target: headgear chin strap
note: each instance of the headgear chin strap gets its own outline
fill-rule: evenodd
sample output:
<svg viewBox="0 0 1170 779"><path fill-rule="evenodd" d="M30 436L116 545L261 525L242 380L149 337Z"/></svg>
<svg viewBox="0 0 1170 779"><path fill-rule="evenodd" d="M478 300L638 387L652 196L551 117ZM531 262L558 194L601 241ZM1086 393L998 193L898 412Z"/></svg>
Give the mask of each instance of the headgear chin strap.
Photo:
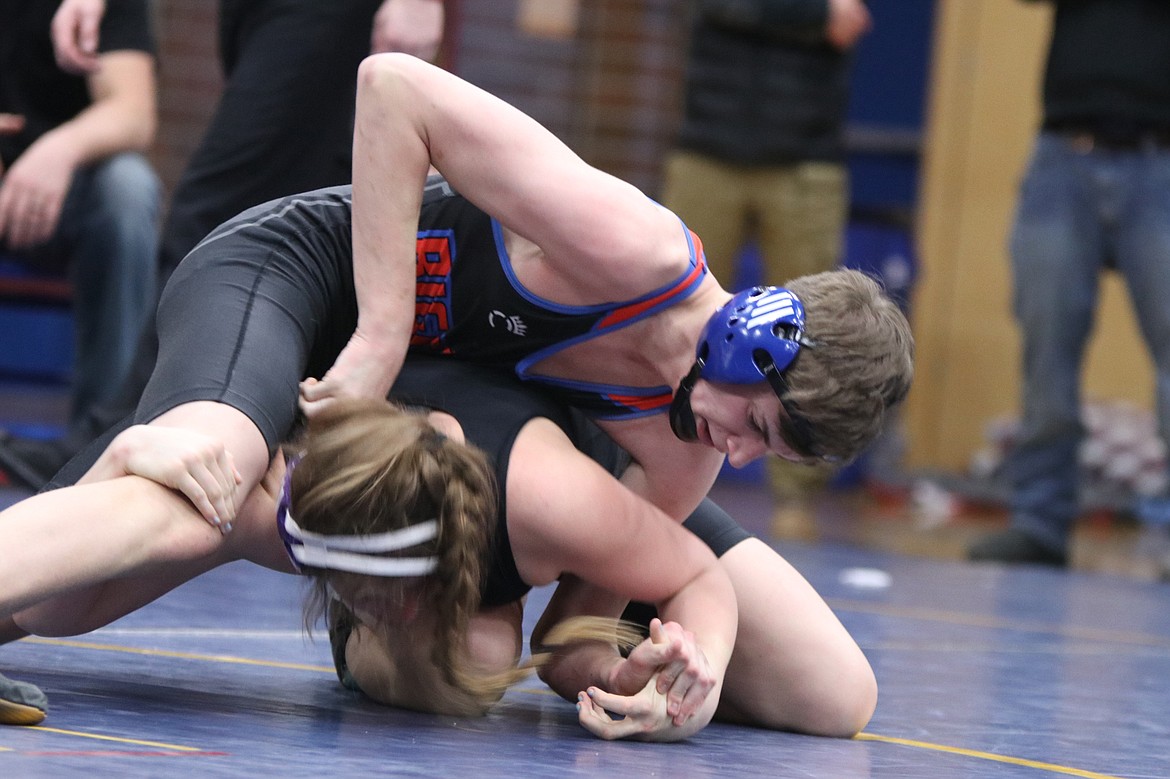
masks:
<svg viewBox="0 0 1170 779"><path fill-rule="evenodd" d="M688 373L680 382L679 386L673 397L669 412L669 418L672 430L681 441L691 442L697 440L697 430L695 418L690 405L690 397L695 383L698 379L703 365L702 360L697 360Z"/></svg>
<svg viewBox="0 0 1170 779"><path fill-rule="evenodd" d="M422 576L432 573L438 565L438 557L390 557L387 553L403 550L437 538L439 531L439 522L433 519L384 533L362 535L324 535L302 529L290 514L291 494L291 474L300 458L289 460L277 514L278 531L290 557L298 569L309 567L384 577L403 577Z"/></svg>
<svg viewBox="0 0 1170 779"><path fill-rule="evenodd" d="M690 397L698 378L734 384L751 384L766 380L782 403L789 390L783 374L795 361L802 347L814 348L815 344L805 335L805 313L803 305L794 293L784 288L759 286L739 292L713 314L702 331L696 351L696 361L676 391L670 410L670 420L673 432L681 441L697 440L696 422L690 406ZM793 425L785 427L785 433L792 433L793 443L811 455L811 431L806 421L784 408Z"/></svg>

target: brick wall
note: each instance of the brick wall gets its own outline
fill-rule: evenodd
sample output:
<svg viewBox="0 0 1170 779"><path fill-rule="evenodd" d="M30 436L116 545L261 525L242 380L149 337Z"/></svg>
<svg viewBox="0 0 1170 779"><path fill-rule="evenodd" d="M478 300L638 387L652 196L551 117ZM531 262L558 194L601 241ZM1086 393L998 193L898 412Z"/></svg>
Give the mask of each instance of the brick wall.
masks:
<svg viewBox="0 0 1170 779"><path fill-rule="evenodd" d="M626 179L653 195L659 186L661 158L674 133L681 108L681 82L686 43L685 0L581 0L578 7L576 34L566 39L543 39L526 33L516 25L518 2L462 1L453 67L458 74L521 108L552 130L590 163Z"/></svg>
<svg viewBox="0 0 1170 779"><path fill-rule="evenodd" d="M168 193L172 190L188 158L197 145L212 114L222 87L222 79L218 58L217 35L218 3L211 0L153 0L155 30L159 52L159 131L152 158Z"/></svg>
<svg viewBox="0 0 1170 779"><path fill-rule="evenodd" d="M517 24L520 0L461 0L454 8L446 63L459 75L515 104L542 122L591 163L631 181L651 194L657 193L661 156L670 140L677 120L679 89L685 42L682 0L581 0L578 6L576 32L568 38L540 38L527 33ZM217 53L217 3L210 0L153 0L160 56L160 134L152 157L169 192L199 140L223 85Z"/></svg>

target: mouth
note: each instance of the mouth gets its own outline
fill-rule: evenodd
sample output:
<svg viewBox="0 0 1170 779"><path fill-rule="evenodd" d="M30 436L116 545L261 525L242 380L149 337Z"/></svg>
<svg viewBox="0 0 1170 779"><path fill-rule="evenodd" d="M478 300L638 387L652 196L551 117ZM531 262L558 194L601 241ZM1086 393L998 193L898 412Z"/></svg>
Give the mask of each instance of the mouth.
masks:
<svg viewBox="0 0 1170 779"><path fill-rule="evenodd" d="M712 438L708 424L705 418L699 417L697 421L696 429L698 436L700 442L709 447L722 451L717 447Z"/></svg>

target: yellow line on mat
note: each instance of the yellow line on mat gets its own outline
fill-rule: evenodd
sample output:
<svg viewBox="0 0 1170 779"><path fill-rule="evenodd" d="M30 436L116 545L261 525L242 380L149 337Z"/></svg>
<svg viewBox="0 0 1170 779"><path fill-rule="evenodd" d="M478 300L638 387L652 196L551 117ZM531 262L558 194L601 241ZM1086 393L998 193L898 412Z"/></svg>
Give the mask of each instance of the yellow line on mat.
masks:
<svg viewBox="0 0 1170 779"><path fill-rule="evenodd" d="M1043 762L1000 755L992 753L913 740L884 736L863 732L854 737L858 740L881 742L971 757L1008 764L1034 768L1051 772L1088 779L1121 779L1115 776Z"/></svg>
<svg viewBox="0 0 1170 779"><path fill-rule="evenodd" d="M33 726L29 729L41 731L81 737L99 740L153 747L185 752L202 752L202 748L183 746L159 742L110 736L41 726Z"/></svg>
<svg viewBox="0 0 1170 779"><path fill-rule="evenodd" d="M36 637L27 637L20 640L23 642L65 647L117 652L131 654L196 660L287 669L334 673L334 668L325 666L252 659L221 655L212 655L140 648L98 643Z"/></svg>
<svg viewBox="0 0 1170 779"><path fill-rule="evenodd" d="M21 641L30 643L135 654L300 670L334 673L332 668L324 666L258 660L220 655L208 655L161 650L155 650L87 642L36 637L26 637ZM1120 779L1114 776L1047 763L974 750L900 738L884 736L864 732L855 736L857 740L880 742L960 755L1009 764L1030 767L1085 779ZM32 729L105 740L159 747L184 751L202 751L198 748L177 746L162 743L120 738L36 726ZM517 688L518 692L533 694L554 694L550 691L535 688Z"/></svg>

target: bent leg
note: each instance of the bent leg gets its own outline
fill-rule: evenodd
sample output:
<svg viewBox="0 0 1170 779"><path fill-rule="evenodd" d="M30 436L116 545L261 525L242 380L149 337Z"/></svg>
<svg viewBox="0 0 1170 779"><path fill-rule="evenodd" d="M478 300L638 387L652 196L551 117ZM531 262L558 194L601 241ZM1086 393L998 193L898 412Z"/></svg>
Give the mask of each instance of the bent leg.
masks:
<svg viewBox="0 0 1170 779"><path fill-rule="evenodd" d="M205 531L210 549L219 534L199 518L186 501L160 485L134 476L38 494L0 513L0 614L9 615L49 597L134 571L145 565L170 542L166 532L176 511L187 513L187 521Z"/></svg>
<svg viewBox="0 0 1170 779"><path fill-rule="evenodd" d="M225 545L224 536L207 524L186 498L154 482L131 476L64 488L36 495L0 513L0 615L11 615L45 599L119 577L160 569L154 566L212 556ZM245 496L259 483L268 462L267 447L257 428L241 412L226 405L202 402L187 404L168 411L152 424L184 428L211 435L228 447L243 480L238 489ZM229 547L241 556L245 551L236 542Z"/></svg>
<svg viewBox="0 0 1170 779"><path fill-rule="evenodd" d="M148 604L180 585L227 562L243 558L284 573L296 573L281 544L274 517L276 496L257 488L252 492L237 518L233 532L224 537L205 523L179 513L164 522L165 532L153 537L158 545L148 556L149 560L135 575L121 577L47 599L15 615L14 619L0 620L0 644L30 633L43 636L77 635L97 629Z"/></svg>
<svg viewBox="0 0 1170 779"><path fill-rule="evenodd" d="M738 544L719 558L732 581L739 605L739 626L736 643L727 671L717 719L817 735L850 737L867 725L876 705L878 684L864 654L818 593L787 561L760 540L752 538Z"/></svg>

